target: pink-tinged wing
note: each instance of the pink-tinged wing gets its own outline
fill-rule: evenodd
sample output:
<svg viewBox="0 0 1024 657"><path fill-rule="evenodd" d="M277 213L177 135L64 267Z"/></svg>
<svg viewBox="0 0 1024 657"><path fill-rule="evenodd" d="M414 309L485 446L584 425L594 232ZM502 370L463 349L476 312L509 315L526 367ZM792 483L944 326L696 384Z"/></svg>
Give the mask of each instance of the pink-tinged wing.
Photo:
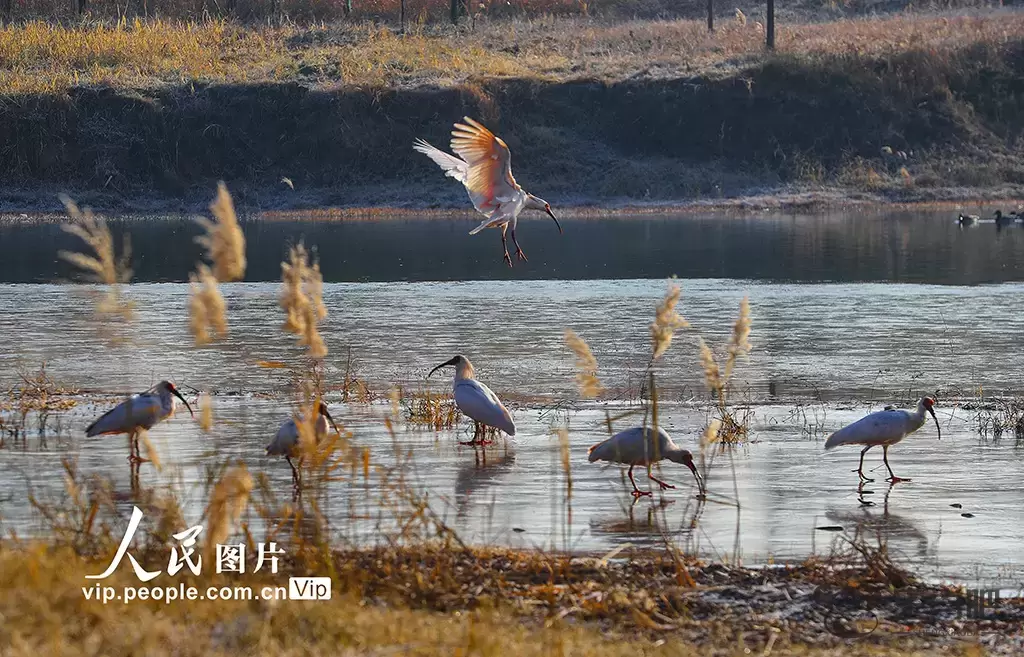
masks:
<svg viewBox="0 0 1024 657"><path fill-rule="evenodd" d="M866 445L881 444L902 439L907 433L909 414L904 410L883 410L871 414L837 431L830 436L824 446L826 450L849 444Z"/></svg>
<svg viewBox="0 0 1024 657"><path fill-rule="evenodd" d="M477 210L485 214L489 214L498 208L502 202L510 200L519 187L511 173L511 157L507 145L481 124L468 117L464 117L465 123L456 123L452 134L451 149L469 165L464 183Z"/></svg>

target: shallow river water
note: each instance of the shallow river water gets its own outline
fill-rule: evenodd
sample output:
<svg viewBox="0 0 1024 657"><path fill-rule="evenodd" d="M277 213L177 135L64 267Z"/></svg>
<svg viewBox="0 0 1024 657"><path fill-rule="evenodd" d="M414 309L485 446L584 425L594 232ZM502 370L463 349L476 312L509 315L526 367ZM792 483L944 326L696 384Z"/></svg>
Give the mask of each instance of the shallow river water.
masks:
<svg viewBox="0 0 1024 657"><path fill-rule="evenodd" d="M376 392L398 383L405 391L450 390L450 375L425 378L428 370L459 352L471 357L479 378L509 402L519 429L517 436L480 452L457 444L472 432L467 420L454 430L434 432L412 424L400 408L394 439L386 431L387 401L343 404L337 391L327 396L334 416L379 463L394 462L397 452L412 452L411 478L463 540L605 552L624 545L658 545L667 539L697 553L757 563L824 554L857 530L886 539L891 552L926 576L1018 588L1024 577L1024 508L1020 492L1024 454L1011 431L998 437L978 431L995 412L977 401L1022 394L1024 281L1024 231L983 226L960 232L945 215L888 217L567 220L564 252L550 245L544 224L527 224L536 251L520 279L491 262L497 236L487 233L466 244L462 223L431 221L442 229L416 237L421 252L446 254L439 279L453 279L452 256L473 247L470 280L357 281L361 276L328 263L363 231L399 230L385 222L248 225L251 281L224 286L232 337L224 343L195 349L186 326L187 286L180 282L141 282L125 290L136 303L136 320L113 331L94 318L90 286L53 283L71 275L53 261L1 266L0 329L0 385L7 387L45 361L50 377L98 396L141 391L164 377L213 394L217 428L207 435L184 412L149 434L168 467L160 473L143 464L145 483L166 482L180 490L188 520L198 520L205 504L200 492L209 464L240 457L287 495L291 475L287 465L262 451L289 409L290 370L261 368L260 361L300 362L293 339L281 332L276 263L282 249L253 245L299 239L319 243L325 274L327 381L337 385L349 367ZM709 449L703 458L711 500L697 504L688 470L668 462L661 474L679 488L632 505L620 468L587 463L587 448L608 435L604 417L632 409L649 353L648 326L671 273L680 274L681 312L689 321L657 368L662 423L681 445L695 451L707 414L696 341L702 335L720 355L742 298L749 297L753 323L750 358L738 365L734 399L750 416L750 441L725 452ZM84 438L83 429L104 408L84 402L64 415L48 439L6 440L0 451L0 516L5 530L31 534L39 525L25 493L56 497L63 488L61 459L72 457L84 473L109 476L120 490L129 487L124 438ZM857 448L823 451L828 433L889 402L912 406L922 394L938 395L942 440L931 422L889 452L895 472L913 481L889 487L879 467L874 482L857 491ZM563 329L572 328L589 342L611 400L576 402L572 353L564 347ZM655 233L652 262L604 265L588 278L582 262L612 252L626 227L632 234ZM338 531L356 541L375 541L375 509L364 509L352 520L352 486L338 483ZM170 253L189 249L190 236L159 250L156 238L148 240L164 264L140 267L140 279L181 281L193 257ZM34 225L0 230L4 252L55 245L31 233L53 227ZM566 502L565 477L555 430L568 427L573 492ZM387 254L366 247L366 278L386 278ZM562 278L542 276L545 261L562 259ZM414 249L405 237L394 250L408 258ZM690 256L707 263L707 277L694 271ZM146 234L160 226L116 224ZM614 423L616 431L640 422L638 416ZM870 469L881 465L881 452L867 455ZM593 249L581 248L582 236L595 236ZM750 234L745 253L735 241ZM669 258L668 237L680 248Z"/></svg>

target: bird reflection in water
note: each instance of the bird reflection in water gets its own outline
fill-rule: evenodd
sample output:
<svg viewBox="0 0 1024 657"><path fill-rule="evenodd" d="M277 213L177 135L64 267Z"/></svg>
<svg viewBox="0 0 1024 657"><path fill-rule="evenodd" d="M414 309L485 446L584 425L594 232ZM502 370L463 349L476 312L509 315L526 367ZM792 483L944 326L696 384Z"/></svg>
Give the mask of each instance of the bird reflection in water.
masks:
<svg viewBox="0 0 1024 657"><path fill-rule="evenodd" d="M680 507L670 500L653 501L643 498L635 498L629 506L623 508L621 513L613 517L595 518L590 521L591 532L596 536L604 535L615 538L630 539L641 544L653 544L660 543L667 538L675 538L691 536L697 529L706 504L705 500L699 499L689 501ZM666 514L667 509L682 508L682 515L678 527L672 528Z"/></svg>
<svg viewBox="0 0 1024 657"><path fill-rule="evenodd" d="M475 460L471 463L467 462L458 469L455 482L456 517L460 519L464 518L468 509L471 497L479 498L482 491L498 482L499 477L509 472L514 468L516 457L515 452L509 451L507 446L499 452L485 449L474 449ZM490 509L493 515L493 503Z"/></svg>
<svg viewBox="0 0 1024 657"><path fill-rule="evenodd" d="M880 504L868 499L875 491L864 488L869 483L863 480L857 488L857 495L860 508L856 511L833 509L826 510L825 516L831 523L842 526L855 542L874 536L880 545L887 545L891 542L898 545L910 547L913 554L920 558L929 556L932 552L928 535L920 529L916 521L904 515L890 512L889 507L890 495L895 487L895 483L889 483Z"/></svg>

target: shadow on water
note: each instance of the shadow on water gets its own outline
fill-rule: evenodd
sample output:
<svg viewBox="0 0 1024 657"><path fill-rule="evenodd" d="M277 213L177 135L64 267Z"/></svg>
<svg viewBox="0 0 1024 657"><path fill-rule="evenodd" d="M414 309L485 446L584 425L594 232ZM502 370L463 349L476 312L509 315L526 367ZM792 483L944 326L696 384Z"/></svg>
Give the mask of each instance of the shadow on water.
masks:
<svg viewBox="0 0 1024 657"><path fill-rule="evenodd" d="M945 213L897 213L867 216L844 214L821 216L656 216L561 220L566 233L560 236L549 221L523 220L518 236L530 260L510 269L502 262L499 232L491 229L473 237L467 234L475 219L407 219L316 221L245 221L249 281L280 280L280 263L288 246L301 240L317 249L326 282L522 279L617 279L679 277L853 282L876 281L964 284L1024 280L1024 228L983 223L964 230ZM197 225L186 217L116 219L109 222L115 235L131 232L136 282L185 281L201 253L193 238L200 233ZM43 282L74 279L74 271L57 257L58 250L79 248L78 241L52 222L0 224L0 282Z"/></svg>

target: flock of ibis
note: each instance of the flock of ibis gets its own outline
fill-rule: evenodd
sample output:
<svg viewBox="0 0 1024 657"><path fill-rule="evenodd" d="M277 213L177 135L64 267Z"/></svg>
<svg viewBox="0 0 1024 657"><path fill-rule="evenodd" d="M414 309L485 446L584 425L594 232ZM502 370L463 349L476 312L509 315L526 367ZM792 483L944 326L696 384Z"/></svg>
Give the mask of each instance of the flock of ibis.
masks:
<svg viewBox="0 0 1024 657"><path fill-rule="evenodd" d="M506 144L480 123L466 116L465 123L456 123L451 144L453 156L420 139L415 142L414 149L425 154L453 178L464 185L475 208L488 218L469 233L474 235L485 228L500 227L504 260L511 267L513 262L506 245L506 232L509 228L517 259L525 261L526 257L516 237L517 216L525 209L541 210L552 218L561 234L561 227L547 202L523 190L512 176L510 152ZM663 428L635 427L618 433L588 449L589 462L603 461L627 465L634 498L651 496L653 492L640 490L632 473L636 466L645 466L649 480L664 490L676 487L652 475L651 466L658 461L667 460L686 466L694 477L700 499L706 495L705 484L690 451L678 446ZM864 456L872 447L881 446L890 482L908 481L895 475L888 461L888 449L924 425L927 413L932 415L940 438L941 432L934 410L935 399L924 396L914 412L890 408L870 414L832 434L825 443L826 451L845 444L863 446L857 472L862 481L871 481L863 473ZM176 400L181 400L192 414L192 408L171 381L162 381L148 391L133 396L101 416L87 428L86 435L129 434L130 460L135 465L143 460L138 448L138 434L174 414ZM460 411L474 422L473 440L461 443L475 447L489 444L488 429L499 430L510 436L516 436L516 426L511 414L498 397L488 386L476 379L473 365L465 355L458 355L430 370L428 377L441 368L454 367L453 398ZM287 419L266 449L267 454L285 456L297 482L298 474L291 460L299 441L299 430L294 419ZM327 434L328 424L339 431L325 404L319 403L315 425L317 439ZM960 224L977 219L960 215Z"/></svg>

